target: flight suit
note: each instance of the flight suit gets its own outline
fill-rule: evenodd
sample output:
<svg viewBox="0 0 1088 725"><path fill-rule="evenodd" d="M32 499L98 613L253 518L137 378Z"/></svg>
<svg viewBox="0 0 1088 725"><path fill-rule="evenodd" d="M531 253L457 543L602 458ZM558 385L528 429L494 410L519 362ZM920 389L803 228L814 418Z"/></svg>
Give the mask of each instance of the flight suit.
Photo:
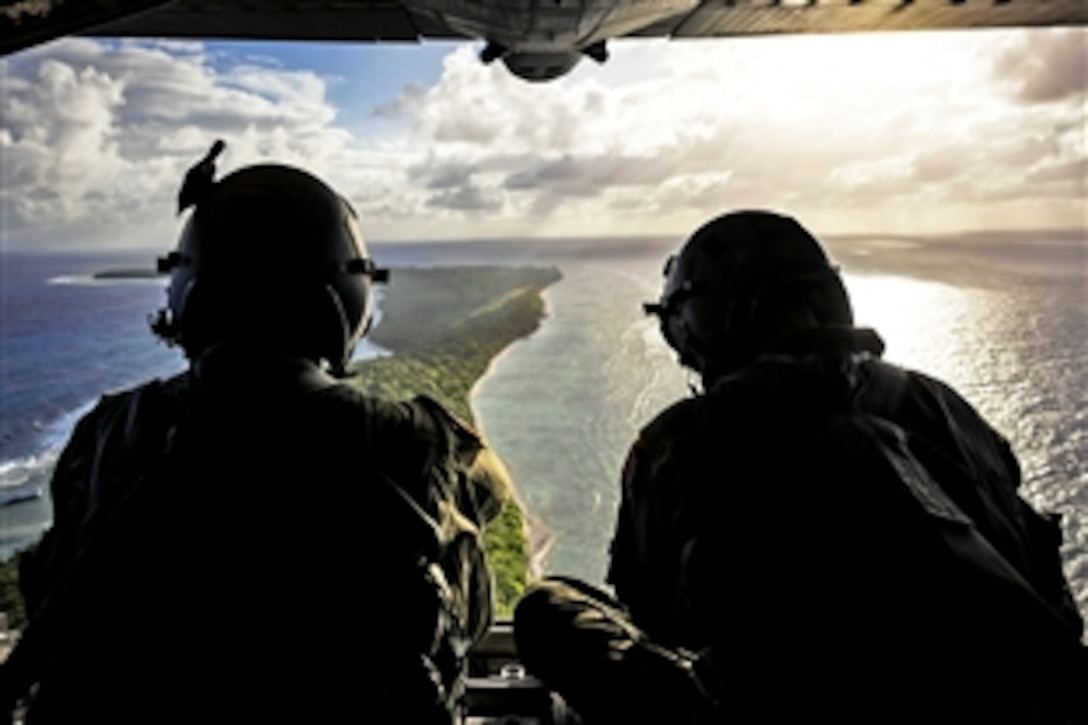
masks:
<svg viewBox="0 0 1088 725"><path fill-rule="evenodd" d="M809 330L709 386L707 393L678 402L643 428L626 461L609 574L615 597L553 578L529 594L516 614L520 647L528 667L554 686L592 722L607 721L610 713L652 712L672 722L796 722L824 714L839 722L1070 722L1064 709L1085 673L1081 622L1060 568L1057 523L1038 514L1017 496L1020 471L1008 444L948 385L881 362L882 343L875 332L851 328ZM911 453L899 461L919 460L941 487L919 493L949 518L932 527L975 552L977 540L967 538L973 525L1030 585L1015 616L972 595L943 547L943 534L922 532L927 516L898 513L918 504L893 498L903 486L871 468L865 439L844 440L838 460L827 449L837 443L830 421L852 420L856 412L898 425L883 428ZM1037 642L1034 628L1016 639L1020 619L1039 619L1050 640ZM977 631L962 628L963 621L978 621ZM1036 706L1051 697L1067 703ZM999 672L993 663L1016 663ZM596 671L592 679L569 674ZM647 658L646 651L672 654Z"/></svg>
<svg viewBox="0 0 1088 725"><path fill-rule="evenodd" d="M346 719L394 712L406 722L451 722L461 688L467 648L486 631L492 617L491 583L480 531L508 499L510 484L505 469L476 433L428 398L394 402L367 397L302 359L250 359L221 348L204 355L186 374L105 398L78 424L58 463L52 484L55 524L22 567L30 623L4 674L38 686L27 723L86 721L149 722Z"/></svg>

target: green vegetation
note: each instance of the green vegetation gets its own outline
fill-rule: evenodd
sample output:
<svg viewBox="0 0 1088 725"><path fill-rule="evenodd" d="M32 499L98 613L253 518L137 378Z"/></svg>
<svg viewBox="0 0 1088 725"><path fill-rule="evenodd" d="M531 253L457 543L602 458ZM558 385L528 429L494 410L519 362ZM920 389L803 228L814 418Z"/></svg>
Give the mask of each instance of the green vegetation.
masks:
<svg viewBox="0 0 1088 725"><path fill-rule="evenodd" d="M395 351L395 355L359 363L354 383L370 394L402 399L425 393L439 401L464 420L473 421L469 400L473 386L486 372L493 358L512 342L536 330L545 311L541 291L561 277L557 269L490 267L448 267L396 269L382 304L383 320L370 337L373 342ZM529 547L523 513L513 502L485 530L489 559L495 574L498 615L507 618L527 583Z"/></svg>
<svg viewBox="0 0 1088 725"><path fill-rule="evenodd" d="M21 628L25 623L25 611L22 598L18 588L18 558L14 556L0 563L0 611L7 613L9 628Z"/></svg>

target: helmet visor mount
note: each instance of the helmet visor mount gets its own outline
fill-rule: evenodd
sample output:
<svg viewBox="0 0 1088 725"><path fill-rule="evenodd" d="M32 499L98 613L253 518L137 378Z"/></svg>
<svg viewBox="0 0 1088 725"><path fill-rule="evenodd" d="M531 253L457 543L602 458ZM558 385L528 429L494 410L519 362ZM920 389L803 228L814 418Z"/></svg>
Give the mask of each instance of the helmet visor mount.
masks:
<svg viewBox="0 0 1088 725"><path fill-rule="evenodd" d="M663 271L665 282L660 299L655 303L644 303L643 308L646 314L657 317L663 338L679 355L680 363L697 371L701 369L700 343L694 334L688 321L690 314L688 308L699 293L699 285L694 281L685 277L680 271L680 261L677 255L668 256Z"/></svg>

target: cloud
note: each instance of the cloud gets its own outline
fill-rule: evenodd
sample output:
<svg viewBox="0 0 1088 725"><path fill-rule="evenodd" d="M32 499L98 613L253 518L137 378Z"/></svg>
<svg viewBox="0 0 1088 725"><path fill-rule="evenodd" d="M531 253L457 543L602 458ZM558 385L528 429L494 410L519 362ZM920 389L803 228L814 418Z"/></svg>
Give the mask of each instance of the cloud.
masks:
<svg viewBox="0 0 1088 725"><path fill-rule="evenodd" d="M538 152L545 148L557 152L573 149L598 136L599 132L585 133L594 127L607 127L610 114L606 107L608 92L593 80L574 84L563 82L540 84L528 83L515 78L499 64L482 66L470 46L457 47L446 59L441 80L417 101L417 132L431 142L468 148L500 150L504 153Z"/></svg>
<svg viewBox="0 0 1088 725"><path fill-rule="evenodd" d="M848 227L853 218L870 224L882 208L901 220L904 209L916 209L910 221L924 226L936 206L972 206L981 218L992 205L994 224L1002 224L1001 205L1008 200L1053 202L1084 194L1072 171L1085 162L1084 144L1072 138L1084 122L1082 107L1030 108L1008 92L1008 78L994 77L994 63L1012 48L1030 44L1058 76L1020 69L1020 79L1041 98L1072 87L1067 78L1077 56L1071 38L1085 44L1085 31L1015 30L1011 31L756 39L657 46L643 76L628 74L622 82L606 85L592 64L585 64L568 77L543 87L519 84L492 68L482 69L467 50L450 54L440 82L419 98L416 131L419 145L428 147L427 166L435 171L453 163L471 169L474 188L494 188L508 193L504 214L521 213L536 219L539 229L596 206L603 231L651 221L674 226L688 224L695 213L713 213L734 205L787 206L798 214L836 212ZM1067 224L1080 213L1068 203L1058 216ZM1056 218L1039 218L1035 223L1055 223Z"/></svg>
<svg viewBox="0 0 1088 725"><path fill-rule="evenodd" d="M346 148L350 135L335 126L336 110L326 101L324 80L309 71L230 63L221 68L201 44L115 43L69 39L17 55L8 63L0 126L7 172L3 193L4 206L11 219L11 234L36 231L53 243L75 243L99 230L110 237L98 243L118 243L123 237L146 244L146 237L133 235L136 228L148 228L168 238L172 233L172 199L184 170L202 156L215 137L228 138L227 166L262 158L326 164Z"/></svg>
<svg viewBox="0 0 1088 725"><path fill-rule="evenodd" d="M417 108L427 90L417 83L408 83L403 86L400 91L393 99L377 103L370 111L371 117L380 119L399 120L404 118Z"/></svg>
<svg viewBox="0 0 1088 725"><path fill-rule="evenodd" d="M115 111L123 102L123 84L94 68L77 69L60 61L48 59L39 64L33 76L10 83L3 102L4 136L3 150L6 168L5 196L10 193L16 218L30 220L50 217L68 220L79 216L80 200L94 189L111 186L123 172L123 166L118 158L119 130L115 122Z"/></svg>
<svg viewBox="0 0 1088 725"><path fill-rule="evenodd" d="M504 196L496 189L482 188L470 185L462 185L456 188L444 190L429 197L426 202L426 206L431 208L463 211L472 213L481 212L496 212L502 209L504 205Z"/></svg>
<svg viewBox="0 0 1088 725"><path fill-rule="evenodd" d="M406 84L383 97L359 74L318 75L292 53L292 63L213 44L110 43L68 39L8 60L0 134L7 172L2 201L13 231L73 243L82 235L168 239L176 232L172 201L182 174L218 136L228 141L223 170L264 159L299 164L315 172L352 200L371 239L540 234L677 233L724 209L740 206L779 208L838 230L918 231L945 218L1046 225L1078 224L1083 217L1084 103L1071 81L1088 34L1082 29L770 38L699 42L616 42L609 64L584 63L558 82L529 85L497 65L483 66L469 45L452 46L436 82ZM327 92L331 83L367 99L368 114L345 120Z"/></svg>
<svg viewBox="0 0 1088 725"><path fill-rule="evenodd" d="M456 188L471 184L473 175L479 171L479 167L475 164L455 159L449 159L442 161L435 161L432 157L424 161L410 166L407 170L407 179L411 182L428 189L443 189Z"/></svg>
<svg viewBox="0 0 1088 725"><path fill-rule="evenodd" d="M1010 88L1016 100L1029 104L1059 102L1088 96L1088 42L1083 31L1078 29L1059 29L1046 32L1046 42L1041 43L1035 38L1025 35L1018 36L1005 45L993 60L992 73L995 78Z"/></svg>
<svg viewBox="0 0 1088 725"><path fill-rule="evenodd" d="M559 157L528 161L517 171L508 175L503 183L503 187L510 190L540 190L563 196L592 196L614 187L656 185L665 181L670 177L673 164L661 160L657 157L628 155L617 149L615 153L586 153L581 155L565 154Z"/></svg>
<svg viewBox="0 0 1088 725"><path fill-rule="evenodd" d="M1065 195L1078 198L1083 202L1085 189L1087 165L1083 159L1072 160L1049 160L1041 163L1030 169L1025 176L1025 183L1038 187L1045 185L1052 189L1051 196Z"/></svg>

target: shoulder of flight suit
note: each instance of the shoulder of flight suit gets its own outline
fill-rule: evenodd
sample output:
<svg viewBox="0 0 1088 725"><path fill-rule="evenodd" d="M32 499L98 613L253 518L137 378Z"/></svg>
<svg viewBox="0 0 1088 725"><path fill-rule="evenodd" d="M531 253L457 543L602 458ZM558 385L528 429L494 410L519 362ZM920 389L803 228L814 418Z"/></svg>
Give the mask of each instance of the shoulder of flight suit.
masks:
<svg viewBox="0 0 1088 725"><path fill-rule="evenodd" d="M707 402L704 395L677 401L660 413L642 428L637 437L633 448L646 452L654 451L680 437L690 434L698 429L700 422L707 413Z"/></svg>
<svg viewBox="0 0 1088 725"><path fill-rule="evenodd" d="M893 421L915 436L928 440L948 456L958 461L976 478L1008 492L1016 491L1022 481L1020 465L1008 439L999 431L962 395L950 385L938 379L918 371L899 369L907 381L905 393L892 416ZM874 365L888 367L889 363L877 362Z"/></svg>
<svg viewBox="0 0 1088 725"><path fill-rule="evenodd" d="M187 384L184 374L165 381L157 379L123 391L103 394L95 406L78 421L55 466L50 488L54 504L54 525L78 526L82 517L89 514L95 503L94 497L113 492L94 491L90 489L97 469L118 462L128 459L128 451L139 437L147 434L152 424L150 417L155 416L164 427L169 425L169 416L162 402L164 390L175 396L181 395Z"/></svg>
<svg viewBox="0 0 1088 725"><path fill-rule="evenodd" d="M677 547L675 517L683 507L682 499L689 465L697 465L681 449L688 451L706 407L706 401L701 396L678 401L662 412L643 428L629 450L623 467L621 499L610 549L610 560L607 580L642 627L663 628L667 622L671 601L670 592L675 592L676 572L673 557Z"/></svg>
<svg viewBox="0 0 1088 725"><path fill-rule="evenodd" d="M329 393L354 409L354 416L362 415L360 449L366 451L378 467L399 483L410 485L413 480L424 482L435 470L445 470L452 478L459 508L478 525L494 517L512 494L511 478L503 462L485 442L480 434L438 402L426 396L399 401L369 396L349 385L332 386ZM412 492L418 499L421 492Z"/></svg>
<svg viewBox="0 0 1088 725"><path fill-rule="evenodd" d="M26 551L20 558L20 587L29 611L33 611L76 553L83 528L100 502L97 497L124 493L116 491L103 492L94 489L101 469L112 464L112 459L124 459L126 437L132 438L141 419L138 413L139 402L152 390L165 389L176 391L187 386L184 374L165 381L155 380L127 390L102 395L93 408L78 420L56 463L50 482L50 493L53 509L53 523L36 546Z"/></svg>

